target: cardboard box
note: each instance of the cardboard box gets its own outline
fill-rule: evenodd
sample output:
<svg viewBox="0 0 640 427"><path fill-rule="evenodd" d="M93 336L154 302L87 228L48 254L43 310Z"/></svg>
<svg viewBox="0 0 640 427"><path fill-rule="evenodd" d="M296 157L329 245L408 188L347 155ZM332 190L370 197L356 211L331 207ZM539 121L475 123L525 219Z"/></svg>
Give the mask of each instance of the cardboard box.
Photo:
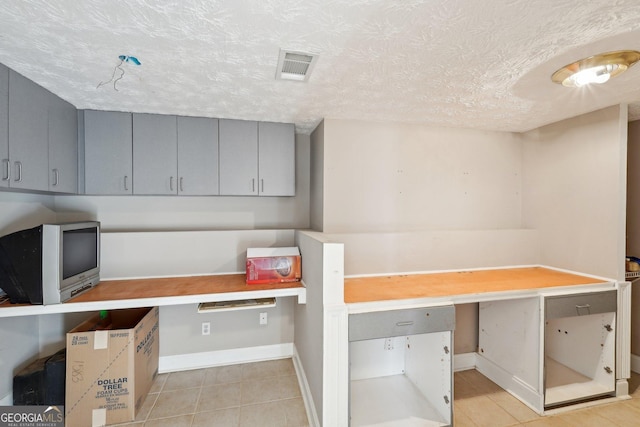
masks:
<svg viewBox="0 0 640 427"><path fill-rule="evenodd" d="M141 407L158 372L159 342L159 309L155 308L146 308L109 311L110 325L107 330L94 330L101 322L98 315L79 325L67 334L66 392L65 397L66 427L87 426L93 427L132 421Z"/></svg>
<svg viewBox="0 0 640 427"><path fill-rule="evenodd" d="M276 283L283 282L292 282L301 280L301 259L298 247L283 247L281 248L250 248L247 250L246 273L246 284Z"/></svg>

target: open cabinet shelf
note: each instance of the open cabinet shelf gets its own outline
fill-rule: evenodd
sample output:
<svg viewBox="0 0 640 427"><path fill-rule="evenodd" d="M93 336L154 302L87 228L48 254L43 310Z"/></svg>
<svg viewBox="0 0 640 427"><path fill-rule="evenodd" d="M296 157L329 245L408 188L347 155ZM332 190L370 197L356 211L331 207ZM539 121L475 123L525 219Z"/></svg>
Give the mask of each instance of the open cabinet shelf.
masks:
<svg viewBox="0 0 640 427"><path fill-rule="evenodd" d="M560 363L549 357L545 357L545 367L547 378L546 387L545 406L551 406L575 400L577 396L595 397L608 394L612 392L611 387L579 373L564 364Z"/></svg>
<svg viewBox="0 0 640 427"><path fill-rule="evenodd" d="M596 293L549 297L545 298L544 375L544 403L545 409L614 394L616 385L615 364L616 313L617 295L613 290Z"/></svg>
<svg viewBox="0 0 640 427"><path fill-rule="evenodd" d="M451 425L442 418L437 410L413 383L403 374L351 381L351 426L402 427L416 426L433 427L439 427Z"/></svg>

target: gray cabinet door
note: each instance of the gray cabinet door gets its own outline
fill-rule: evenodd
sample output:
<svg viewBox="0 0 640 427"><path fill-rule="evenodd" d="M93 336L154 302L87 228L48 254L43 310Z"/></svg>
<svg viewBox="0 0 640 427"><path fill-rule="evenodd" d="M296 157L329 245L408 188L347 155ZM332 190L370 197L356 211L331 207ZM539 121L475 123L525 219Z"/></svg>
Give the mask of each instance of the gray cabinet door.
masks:
<svg viewBox="0 0 640 427"><path fill-rule="evenodd" d="M219 123L220 167L220 195L258 195L258 123L254 121L248 121L221 119Z"/></svg>
<svg viewBox="0 0 640 427"><path fill-rule="evenodd" d="M178 195L219 195L218 168L218 120L210 118L184 117L177 117L178 150Z"/></svg>
<svg viewBox="0 0 640 427"><path fill-rule="evenodd" d="M259 143L259 195L264 196L295 196L295 132L293 124L281 123L260 122L258 135Z"/></svg>
<svg viewBox="0 0 640 427"><path fill-rule="evenodd" d="M0 63L0 187L8 187L10 179L10 170L8 130L8 112L9 92L8 88L9 82L9 69Z"/></svg>
<svg viewBox="0 0 640 427"><path fill-rule="evenodd" d="M87 110L84 114L85 144L85 194L109 195L132 194L133 183L132 176L132 113L97 111Z"/></svg>
<svg viewBox="0 0 640 427"><path fill-rule="evenodd" d="M177 172L177 127L176 116L170 115L144 114L133 114L133 168L135 175L134 194L145 195L164 195L177 194L178 181Z"/></svg>
<svg viewBox="0 0 640 427"><path fill-rule="evenodd" d="M48 170L48 91L10 69L9 74L9 153L12 169L10 187L14 188L47 191L49 186Z"/></svg>
<svg viewBox="0 0 640 427"><path fill-rule="evenodd" d="M77 193L78 185L78 172L77 111L75 107L51 93L48 114L48 138L49 172L49 192Z"/></svg>

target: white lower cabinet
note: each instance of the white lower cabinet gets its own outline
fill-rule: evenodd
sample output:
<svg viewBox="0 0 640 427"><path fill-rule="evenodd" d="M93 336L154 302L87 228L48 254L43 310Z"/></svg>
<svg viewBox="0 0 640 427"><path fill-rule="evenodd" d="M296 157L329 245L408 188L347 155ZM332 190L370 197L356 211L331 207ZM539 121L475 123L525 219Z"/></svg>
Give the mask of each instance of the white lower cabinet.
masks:
<svg viewBox="0 0 640 427"><path fill-rule="evenodd" d="M616 380L615 358L617 290L607 290L582 294L556 295L483 302L479 303L479 346L476 362L477 370L518 398L540 414L558 407L603 397L615 396Z"/></svg>
<svg viewBox="0 0 640 427"><path fill-rule="evenodd" d="M350 426L451 426L453 421L452 352L452 333L455 323L455 308L451 306L394 310L349 315Z"/></svg>
<svg viewBox="0 0 640 427"><path fill-rule="evenodd" d="M614 394L616 384L615 351L617 295L616 290L589 294L554 297L546 297L545 302L544 376L544 403L545 409L578 401Z"/></svg>

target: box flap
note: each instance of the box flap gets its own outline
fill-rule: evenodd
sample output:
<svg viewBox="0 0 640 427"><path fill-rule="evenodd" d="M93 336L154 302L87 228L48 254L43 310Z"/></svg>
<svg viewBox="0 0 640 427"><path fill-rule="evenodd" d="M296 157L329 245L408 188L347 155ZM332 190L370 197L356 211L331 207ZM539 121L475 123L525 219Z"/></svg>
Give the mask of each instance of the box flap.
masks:
<svg viewBox="0 0 640 427"><path fill-rule="evenodd" d="M300 252L298 247L274 247L270 248L247 248L247 258L273 257L276 256L300 256Z"/></svg>

